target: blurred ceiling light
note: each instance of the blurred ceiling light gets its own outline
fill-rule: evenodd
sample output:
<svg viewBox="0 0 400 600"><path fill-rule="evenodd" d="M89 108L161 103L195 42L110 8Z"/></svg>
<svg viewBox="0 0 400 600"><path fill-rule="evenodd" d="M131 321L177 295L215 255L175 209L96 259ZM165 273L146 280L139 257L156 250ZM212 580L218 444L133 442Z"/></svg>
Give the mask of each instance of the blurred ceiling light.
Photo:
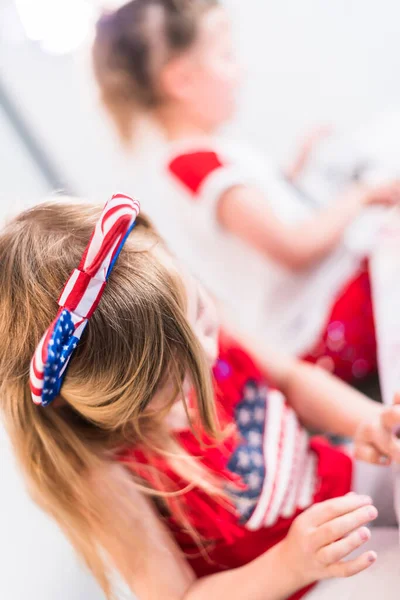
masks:
<svg viewBox="0 0 400 600"><path fill-rule="evenodd" d="M96 14L93 4L85 0L15 0L15 4L26 35L30 40L38 42L45 51L56 54L67 54L76 49L85 39L94 21Z"/></svg>

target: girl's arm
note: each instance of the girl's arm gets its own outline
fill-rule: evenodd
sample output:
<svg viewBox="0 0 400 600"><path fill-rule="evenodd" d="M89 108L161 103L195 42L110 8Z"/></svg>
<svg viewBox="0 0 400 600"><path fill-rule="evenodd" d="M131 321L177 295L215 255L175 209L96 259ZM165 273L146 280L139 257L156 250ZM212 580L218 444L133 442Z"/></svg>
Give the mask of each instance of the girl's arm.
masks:
<svg viewBox="0 0 400 600"><path fill-rule="evenodd" d="M318 367L268 348L263 342L246 335L242 331L234 330L231 323L224 323L224 329L229 332L256 361L260 368L265 371L273 385L280 389L303 423L309 428L348 437L354 437L360 423L367 420L373 420L378 419L382 411L382 405L376 403L345 383Z"/></svg>
<svg viewBox="0 0 400 600"><path fill-rule="evenodd" d="M398 435L400 424L400 394L395 395L392 406L385 406L371 400L337 378L317 367L301 361L294 361L288 369L282 390L286 395L289 402L303 422L314 428L344 436L354 438L354 456L358 459L377 464L389 464L393 461L400 464L400 444Z"/></svg>
<svg viewBox="0 0 400 600"><path fill-rule="evenodd" d="M103 518L97 520L93 527L93 534L129 587L139 600L206 600L217 597L221 600L241 600L246 597L255 600L283 600L312 582L330 577L342 577L356 574L371 565L375 558L374 553L366 552L356 559L345 562L341 560L370 537L364 525L377 517L377 510L371 506L371 499L353 494L319 504L306 511L295 521L286 538L267 552L245 566L198 579L147 499L131 486L125 470L119 466L111 466L93 479L104 511Z"/></svg>
<svg viewBox="0 0 400 600"><path fill-rule="evenodd" d="M244 186L235 186L226 191L219 200L217 211L217 217L221 226L266 256L293 270L303 269L311 265L331 252L340 241L346 228L361 210L363 206L378 203L388 205L395 203L400 198L400 183L389 186L368 190L360 186L354 186L327 208L323 209L306 221L295 225L287 225L280 220L269 207L264 195L257 189Z"/></svg>
<svg viewBox="0 0 400 600"><path fill-rule="evenodd" d="M290 368L282 390L286 396L289 402L304 423L312 428L333 433L339 435L354 438L361 423L365 421L374 421L379 419L382 412L382 405L369 399L364 395L335 377L318 367L302 361L294 361Z"/></svg>
<svg viewBox="0 0 400 600"><path fill-rule="evenodd" d="M265 372L272 383L285 394L287 400L303 423L311 429L354 438L354 454L356 458L376 464L388 464L393 460L400 464L400 443L399 439L400 421L400 394L396 395L391 406L384 406L373 401L340 380L318 367L267 348L264 343L243 333L226 321L223 329L229 332L256 361Z"/></svg>

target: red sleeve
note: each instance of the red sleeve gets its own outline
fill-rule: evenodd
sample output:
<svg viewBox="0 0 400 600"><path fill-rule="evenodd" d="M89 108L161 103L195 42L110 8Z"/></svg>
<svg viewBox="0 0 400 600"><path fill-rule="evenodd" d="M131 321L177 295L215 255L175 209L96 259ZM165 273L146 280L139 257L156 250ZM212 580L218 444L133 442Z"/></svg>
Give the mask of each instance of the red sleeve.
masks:
<svg viewBox="0 0 400 600"><path fill-rule="evenodd" d="M243 348L240 343L223 330L220 330L219 335L219 356L223 358L229 357L228 359L240 373L246 373L247 376L257 380L264 380L271 389L275 389L271 384L269 375L265 370L260 368L248 351Z"/></svg>
<svg viewBox="0 0 400 600"><path fill-rule="evenodd" d="M232 420L237 404L243 400L243 391L245 387L250 381L254 382L257 386L267 385L271 392L275 387L270 386L267 377L260 370L246 351L241 348L239 344L228 335L221 331L219 341L219 357L213 369L216 393L217 403L221 411L219 415L223 422L227 416L228 421Z"/></svg>
<svg viewBox="0 0 400 600"><path fill-rule="evenodd" d="M202 185L209 175L224 166L225 166L219 156L214 151L198 151L180 155L176 157L169 163L168 168L169 172L175 177L191 192L193 196L197 196Z"/></svg>

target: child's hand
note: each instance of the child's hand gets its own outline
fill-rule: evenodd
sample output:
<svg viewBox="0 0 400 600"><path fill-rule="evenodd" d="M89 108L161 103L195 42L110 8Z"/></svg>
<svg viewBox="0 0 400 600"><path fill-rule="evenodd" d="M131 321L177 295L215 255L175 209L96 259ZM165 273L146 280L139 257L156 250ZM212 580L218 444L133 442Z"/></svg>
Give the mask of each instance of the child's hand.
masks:
<svg viewBox="0 0 400 600"><path fill-rule="evenodd" d="M370 463L387 465L394 461L400 463L400 441L396 434L400 428L400 394L396 394L393 405L383 407L375 420L362 422L359 426L354 438L354 454L356 458Z"/></svg>
<svg viewBox="0 0 400 600"><path fill-rule="evenodd" d="M295 181L299 176L305 167L316 147L323 140L333 133L333 129L332 125L319 125L321 126L314 127L302 141L301 143L295 159L286 171L286 175L290 181Z"/></svg>
<svg viewBox="0 0 400 600"><path fill-rule="evenodd" d="M350 493L343 497L330 500L314 505L298 517L293 523L287 536L281 544L282 558L291 570L294 581L300 587L304 587L316 581L336 577L348 577L357 574L370 566L376 559L376 554L372 552L366 552L354 559L347 561L342 560L370 539L370 531L364 526L376 518L378 514L376 508L372 506L371 498Z"/></svg>
<svg viewBox="0 0 400 600"><path fill-rule="evenodd" d="M303 140L301 146L301 151L308 156L321 142L333 134L334 128L332 124L324 124L322 125L317 125L311 129Z"/></svg>
<svg viewBox="0 0 400 600"><path fill-rule="evenodd" d="M376 205L392 206L400 202L400 181L394 181L388 184L366 188L360 187L362 204L365 206Z"/></svg>

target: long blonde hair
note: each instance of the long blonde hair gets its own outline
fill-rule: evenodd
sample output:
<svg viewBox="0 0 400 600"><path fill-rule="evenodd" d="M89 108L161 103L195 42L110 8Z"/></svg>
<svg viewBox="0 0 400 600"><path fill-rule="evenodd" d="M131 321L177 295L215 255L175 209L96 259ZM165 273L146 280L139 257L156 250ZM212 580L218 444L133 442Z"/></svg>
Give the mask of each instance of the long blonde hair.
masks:
<svg viewBox="0 0 400 600"><path fill-rule="evenodd" d="M0 404L18 458L35 500L57 520L94 573L108 596L112 595L107 566L93 536L92 524L101 518L101 501L90 484L91 473L103 465L112 463L118 450L132 445L167 453L188 484L200 485L211 493L214 484L179 457L179 450L174 445L162 418L174 402L185 377L189 377L194 387L201 427L213 438L218 432L210 370L202 349L185 317L185 297L179 275L161 259L162 243L146 218L140 217L117 262L99 306L92 318L71 363L59 399L46 409L33 405L28 384L30 360L37 344L57 312L57 299L70 273L78 264L102 208L75 201L55 201L42 204L19 215L0 233L0 328L3 338L0 347ZM153 411L148 405L156 391L161 389L166 380L174 381L175 392L165 399L165 411ZM131 476L128 484L146 490L143 481ZM138 550L141 542L130 531L126 534ZM164 482L161 494L169 495L168 484ZM156 490L147 490L149 494L157 494Z"/></svg>
<svg viewBox="0 0 400 600"><path fill-rule="evenodd" d="M189 49L196 41L201 17L209 10L219 5L218 0L131 0L118 9L105 15L99 20L93 50L94 73L101 92L101 97L104 104L114 122L122 142L128 147L132 141L133 125L137 114L150 111L160 105L164 99L159 83L159 75L162 68L173 58Z"/></svg>

